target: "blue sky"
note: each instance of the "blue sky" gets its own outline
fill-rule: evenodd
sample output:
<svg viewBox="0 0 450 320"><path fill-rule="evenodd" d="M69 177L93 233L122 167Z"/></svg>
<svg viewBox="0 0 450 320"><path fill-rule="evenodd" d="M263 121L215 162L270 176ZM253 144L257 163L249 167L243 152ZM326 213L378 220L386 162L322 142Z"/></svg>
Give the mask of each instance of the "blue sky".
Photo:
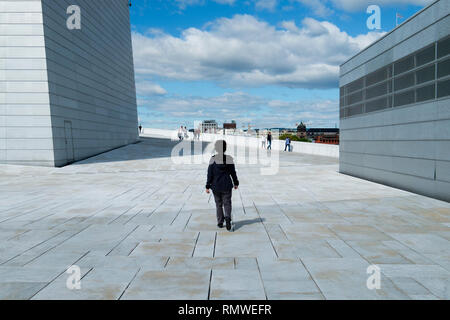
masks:
<svg viewBox="0 0 450 320"><path fill-rule="evenodd" d="M430 0L380 0L376 1L356 0L132 0L131 17L139 115L140 121L145 127L175 128L182 124L192 129L195 120L215 119L220 123L236 120L240 128L250 123L257 127L293 127L302 120L309 126L333 127L339 125L338 114L338 79L339 65L347 59L395 27L396 11L404 17L403 21L433 1ZM381 30L367 30L366 21L369 16L366 11L369 4L377 4L381 9Z"/></svg>

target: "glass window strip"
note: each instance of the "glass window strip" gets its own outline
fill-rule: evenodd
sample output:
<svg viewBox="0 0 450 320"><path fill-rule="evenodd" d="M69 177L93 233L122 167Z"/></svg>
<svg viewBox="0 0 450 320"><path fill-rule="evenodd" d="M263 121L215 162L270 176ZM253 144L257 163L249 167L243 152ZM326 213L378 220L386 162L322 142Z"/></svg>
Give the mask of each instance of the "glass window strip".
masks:
<svg viewBox="0 0 450 320"><path fill-rule="evenodd" d="M362 105L363 112L366 104L376 100L386 98L391 100L390 105L396 104L395 97L397 94L397 100L400 99L411 101L412 93L414 91L414 101L400 106L412 104L422 99L416 95L423 93L426 87L430 88L434 85L436 94L434 99L439 99L438 94L444 97L450 95L441 91L448 88L450 77L445 71L438 73L441 77L438 82L437 76L438 72L437 64L447 60L450 56L450 49L442 46L450 45L450 36L437 41L433 44L419 50L386 66L379 69L342 87L344 95L344 108L354 107ZM374 96L369 99L366 97L367 90L379 85L384 81L392 83L388 93L378 96ZM396 90L392 86L395 80L405 75L410 72L414 74L414 84L410 86L405 87L400 90ZM354 101L352 105L348 105L347 97L358 92L363 91L363 101ZM426 77L420 77L424 74L417 75L421 72L426 73L424 69L429 68L430 75L433 64L435 73L434 78ZM387 79L382 75L383 69L387 70ZM402 72L395 71L395 64ZM434 50L434 58L430 61L432 54ZM344 113L343 118L347 117L347 112ZM375 75L378 71L381 74ZM350 84L350 90L347 89ZM352 115L358 115L350 112ZM443 64L445 68L447 64ZM413 64L414 68L410 68ZM391 76L395 73L395 77ZM427 53L429 57L426 57Z"/></svg>

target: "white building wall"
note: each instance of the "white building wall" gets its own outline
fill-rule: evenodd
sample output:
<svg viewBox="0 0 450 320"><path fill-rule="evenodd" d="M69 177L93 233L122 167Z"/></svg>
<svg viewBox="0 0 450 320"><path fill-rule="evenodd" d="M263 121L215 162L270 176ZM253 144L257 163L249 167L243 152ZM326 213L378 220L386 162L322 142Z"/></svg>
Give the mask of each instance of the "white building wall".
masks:
<svg viewBox="0 0 450 320"><path fill-rule="evenodd" d="M450 96L443 98L386 109L342 119L340 123L340 172L445 200L450 202ZM450 31L450 2L442 0L435 3L365 50L342 65L340 85L343 86L416 51L448 35Z"/></svg>
<svg viewBox="0 0 450 320"><path fill-rule="evenodd" d="M66 148L67 134L64 122L71 121L74 152L74 160L78 160L137 141L138 131L136 98L128 0L57 0L42 0L50 98L52 127L55 150L55 164L59 166L70 162ZM81 30L69 30L66 26L67 15L66 10L69 5L78 5L81 9Z"/></svg>
<svg viewBox="0 0 450 320"><path fill-rule="evenodd" d="M136 98L128 0L26 0L0 0L0 163L8 163L53 166L60 166L137 141L138 133ZM81 9L81 30L69 30L66 25L68 16L67 9L69 5L78 5ZM72 129L65 128L69 123Z"/></svg>
<svg viewBox="0 0 450 320"><path fill-rule="evenodd" d="M0 163L33 164L50 166L54 165L52 126L50 118L49 93L47 79L45 47L41 0L13 1L1 1L0 3Z"/></svg>

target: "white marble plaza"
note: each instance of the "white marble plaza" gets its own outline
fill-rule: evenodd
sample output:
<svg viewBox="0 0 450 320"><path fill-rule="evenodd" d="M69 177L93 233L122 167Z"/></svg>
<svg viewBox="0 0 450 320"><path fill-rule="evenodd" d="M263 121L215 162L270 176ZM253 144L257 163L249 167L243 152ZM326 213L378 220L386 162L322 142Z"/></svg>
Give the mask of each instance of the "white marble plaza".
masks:
<svg viewBox="0 0 450 320"><path fill-rule="evenodd" d="M241 186L233 195L233 212L236 228L232 233L216 227L213 198L204 192L207 164L182 165L171 162L170 154L175 141L145 138L141 142L62 168L49 168L0 165L0 299L448 299L450 291L450 204L337 173L337 159L281 152L279 173L274 176L261 176L258 165L237 165ZM381 289L372 291L367 288L367 267L374 264L381 269ZM81 274L81 290L68 290L66 269L72 265L80 266Z"/></svg>

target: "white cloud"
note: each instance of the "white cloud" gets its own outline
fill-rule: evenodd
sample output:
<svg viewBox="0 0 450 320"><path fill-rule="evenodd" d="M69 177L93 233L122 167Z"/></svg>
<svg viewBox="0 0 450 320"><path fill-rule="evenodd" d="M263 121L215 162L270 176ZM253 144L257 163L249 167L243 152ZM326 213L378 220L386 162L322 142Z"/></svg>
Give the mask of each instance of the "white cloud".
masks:
<svg viewBox="0 0 450 320"><path fill-rule="evenodd" d="M298 2L306 6L310 7L313 11L314 14L321 17L325 17L330 15L334 13L332 9L327 7L326 3L326 0L295 0Z"/></svg>
<svg viewBox="0 0 450 320"><path fill-rule="evenodd" d="M207 0L175 0L176 3L180 9L184 10L186 7L196 5L204 5ZM234 4L236 0L211 0L214 2L221 4L229 5L233 5Z"/></svg>
<svg viewBox="0 0 450 320"><path fill-rule="evenodd" d="M309 18L304 19L299 27L292 21L281 22L279 29L250 15L237 15L232 18L222 18L211 22L203 29L191 28L184 30L179 37L160 32L147 34L133 33L134 56L137 75L143 78L156 76L173 80L190 81L212 81L227 87L252 87L268 85L275 85L288 87L319 88L328 88L337 86L339 64L381 36L382 33L372 32L354 37L341 30L334 24Z"/></svg>
<svg viewBox="0 0 450 320"><path fill-rule="evenodd" d="M275 10L276 6L277 6L278 2L277 0L256 0L255 4L255 8L259 10L267 10L271 11Z"/></svg>
<svg viewBox="0 0 450 320"><path fill-rule="evenodd" d="M332 7L341 10L349 12L363 11L370 5L377 5L381 7L393 7L401 5L410 5L425 6L431 3L436 0L369 0L293 0L311 8L314 14L318 16L324 17L329 15L333 13Z"/></svg>
<svg viewBox="0 0 450 320"><path fill-rule="evenodd" d="M146 96L163 95L167 94L167 91L159 85L151 82L137 80L136 83L136 87L137 95L140 96Z"/></svg>
<svg viewBox="0 0 450 320"><path fill-rule="evenodd" d="M375 1L371 0L331 0L334 6L338 8L343 10L352 12L366 9L370 4L375 4L381 7L385 6L389 6L391 7L399 5L410 5L425 6L431 3L436 0L379 0Z"/></svg>

